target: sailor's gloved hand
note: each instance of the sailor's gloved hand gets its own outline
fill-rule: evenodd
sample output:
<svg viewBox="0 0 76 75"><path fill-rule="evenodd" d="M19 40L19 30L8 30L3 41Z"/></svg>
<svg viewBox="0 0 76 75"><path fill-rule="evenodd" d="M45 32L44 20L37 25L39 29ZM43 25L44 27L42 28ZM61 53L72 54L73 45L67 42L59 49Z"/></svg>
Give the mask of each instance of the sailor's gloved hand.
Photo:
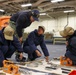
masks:
<svg viewBox="0 0 76 75"><path fill-rule="evenodd" d="M20 60L22 60L23 56L23 53L20 53L20 58L19 56Z"/></svg>
<svg viewBox="0 0 76 75"><path fill-rule="evenodd" d="M41 57L43 55L37 50L35 51L38 57Z"/></svg>
<svg viewBox="0 0 76 75"><path fill-rule="evenodd" d="M15 58L17 62L25 62L27 60L25 59L27 58L23 57L23 53L16 53L16 57Z"/></svg>
<svg viewBox="0 0 76 75"><path fill-rule="evenodd" d="M47 56L45 58L47 63L48 61L49 63L49 56Z"/></svg>
<svg viewBox="0 0 76 75"><path fill-rule="evenodd" d="M68 41L67 40L65 44L66 44L67 47L68 45Z"/></svg>
<svg viewBox="0 0 76 75"><path fill-rule="evenodd" d="M22 43L23 39L21 36L19 39L20 43Z"/></svg>

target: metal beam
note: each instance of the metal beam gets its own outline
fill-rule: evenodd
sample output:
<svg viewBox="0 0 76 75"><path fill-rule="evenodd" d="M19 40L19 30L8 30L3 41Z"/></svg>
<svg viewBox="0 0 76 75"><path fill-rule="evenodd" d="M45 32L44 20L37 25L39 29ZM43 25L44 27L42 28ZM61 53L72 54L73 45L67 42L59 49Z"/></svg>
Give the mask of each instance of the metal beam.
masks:
<svg viewBox="0 0 76 75"><path fill-rule="evenodd" d="M44 12L51 10L53 10L53 8L65 7L63 6L68 7L72 7L76 8L76 1L69 1L69 2L57 3L54 4L50 3L39 6L37 7Z"/></svg>
<svg viewBox="0 0 76 75"><path fill-rule="evenodd" d="M36 7L42 3L43 2L48 1L46 0L38 0L35 4L34 2L32 7Z"/></svg>

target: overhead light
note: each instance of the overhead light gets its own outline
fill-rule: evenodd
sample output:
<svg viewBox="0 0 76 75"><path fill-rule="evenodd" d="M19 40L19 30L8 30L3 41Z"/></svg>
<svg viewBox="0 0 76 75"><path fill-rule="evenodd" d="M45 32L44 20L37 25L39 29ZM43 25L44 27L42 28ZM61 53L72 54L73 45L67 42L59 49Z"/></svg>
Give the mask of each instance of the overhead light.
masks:
<svg viewBox="0 0 76 75"><path fill-rule="evenodd" d="M4 10L2 9L0 9L0 12L4 12Z"/></svg>
<svg viewBox="0 0 76 75"><path fill-rule="evenodd" d="M55 3L65 1L63 0L51 0L52 3Z"/></svg>
<svg viewBox="0 0 76 75"><path fill-rule="evenodd" d="M25 7L32 6L32 4L30 3L28 4L22 4L21 7Z"/></svg>
<svg viewBox="0 0 76 75"><path fill-rule="evenodd" d="M75 10L67 10L65 11L64 12L64 13L75 12Z"/></svg>
<svg viewBox="0 0 76 75"><path fill-rule="evenodd" d="M40 13L40 15L48 15L45 13Z"/></svg>

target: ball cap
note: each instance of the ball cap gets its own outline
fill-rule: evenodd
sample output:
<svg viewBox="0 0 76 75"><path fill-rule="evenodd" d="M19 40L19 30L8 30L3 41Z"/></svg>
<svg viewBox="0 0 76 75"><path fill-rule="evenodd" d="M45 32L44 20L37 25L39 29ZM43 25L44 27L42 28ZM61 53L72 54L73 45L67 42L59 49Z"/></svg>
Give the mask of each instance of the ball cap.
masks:
<svg viewBox="0 0 76 75"><path fill-rule="evenodd" d="M32 10L32 14L35 21L39 21L39 18L38 20L40 12L37 10Z"/></svg>
<svg viewBox="0 0 76 75"><path fill-rule="evenodd" d="M42 28L45 33L45 27L43 26L39 26L39 28Z"/></svg>
<svg viewBox="0 0 76 75"><path fill-rule="evenodd" d="M74 29L71 27L67 27L62 31L60 31L60 35L64 37L67 36L75 34L74 33Z"/></svg>
<svg viewBox="0 0 76 75"><path fill-rule="evenodd" d="M8 25L4 30L4 36L6 40L13 40L14 30Z"/></svg>

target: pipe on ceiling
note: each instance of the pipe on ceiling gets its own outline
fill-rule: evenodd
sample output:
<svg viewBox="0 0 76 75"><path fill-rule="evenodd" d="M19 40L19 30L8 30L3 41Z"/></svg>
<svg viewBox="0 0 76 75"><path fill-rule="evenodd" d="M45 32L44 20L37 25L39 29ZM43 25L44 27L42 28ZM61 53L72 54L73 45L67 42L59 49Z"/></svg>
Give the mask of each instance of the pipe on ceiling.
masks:
<svg viewBox="0 0 76 75"><path fill-rule="evenodd" d="M65 2L58 4L59 3L51 5L50 3L50 5L45 7L44 5L42 6L38 6L38 7L41 11L45 12L49 10L53 10L53 8L64 7L64 6L67 7L74 7L76 10L76 1L72 1L68 2ZM46 5L47 5L47 4L46 3ZM43 6L44 6L44 7L43 8Z"/></svg>
<svg viewBox="0 0 76 75"><path fill-rule="evenodd" d="M41 7L53 6L66 5L68 5L73 4L71 5L76 4L76 1L68 1L68 2L56 3L52 3L50 2L39 5L38 7L43 8Z"/></svg>
<svg viewBox="0 0 76 75"><path fill-rule="evenodd" d="M36 7L42 3L43 2L48 1L46 0L38 0L35 4L34 2L32 7Z"/></svg>

